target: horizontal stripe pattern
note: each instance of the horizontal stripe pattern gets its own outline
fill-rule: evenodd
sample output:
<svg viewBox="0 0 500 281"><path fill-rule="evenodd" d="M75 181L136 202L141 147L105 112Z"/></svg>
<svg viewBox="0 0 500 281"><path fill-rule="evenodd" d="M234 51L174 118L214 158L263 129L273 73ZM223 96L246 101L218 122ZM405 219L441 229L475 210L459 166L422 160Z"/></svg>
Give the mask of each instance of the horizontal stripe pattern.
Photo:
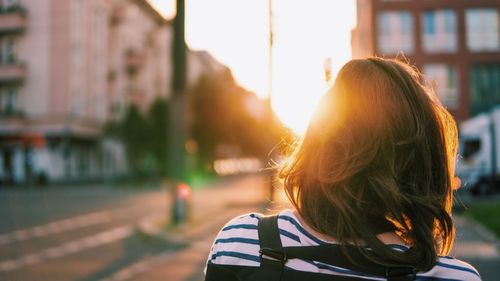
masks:
<svg viewBox="0 0 500 281"><path fill-rule="evenodd" d="M213 260L219 258L217 257L225 256L230 257L234 257L247 260L258 262L260 263L260 257L258 256L246 254L240 252L228 251L221 251L212 255L211 259Z"/></svg>
<svg viewBox="0 0 500 281"><path fill-rule="evenodd" d="M417 276L416 281L464 281L465 279L464 280L460 279L442 278L435 277L429 276Z"/></svg>
<svg viewBox="0 0 500 281"><path fill-rule="evenodd" d="M225 231L233 229L257 229L257 225L247 224L237 224L235 225L230 225L222 229L222 231Z"/></svg>
<svg viewBox="0 0 500 281"><path fill-rule="evenodd" d="M232 265L251 266L260 266L258 231L257 230L258 221L263 215L255 213L251 213L237 217L226 224L219 233L213 244L211 252L208 257L208 263ZM473 267L466 263L451 257L439 257L436 266L429 271L417 274L417 280L459 281L477 281L481 280L478 272ZM280 236L284 247L301 246L314 246L332 243L331 241L325 241L308 232L301 224L291 210L285 210L280 213L278 217L278 224ZM292 259L287 261L286 266L287 270L293 270L347 276L358 277L367 280L385 280L384 278L331 265L315 261L306 261L298 259ZM390 247L399 251L405 251L409 249L407 245L389 244Z"/></svg>
<svg viewBox="0 0 500 281"><path fill-rule="evenodd" d="M234 238L217 239L214 244L225 243L239 243L250 244L259 245L259 240L257 239L253 239L234 237L236 238Z"/></svg>
<svg viewBox="0 0 500 281"><path fill-rule="evenodd" d="M370 280L382 280L384 279L379 276L378 276L361 272L358 272L351 270L335 266L319 262L317 262L313 261L312 263L320 269L326 270L332 272L340 273L344 275L352 276L357 277L363 277L370 278Z"/></svg>
<svg viewBox="0 0 500 281"><path fill-rule="evenodd" d="M479 277L480 276L478 272L472 267L467 267L456 265L446 263L437 261L436 265L438 266L453 269L459 270L460 271L469 272Z"/></svg>

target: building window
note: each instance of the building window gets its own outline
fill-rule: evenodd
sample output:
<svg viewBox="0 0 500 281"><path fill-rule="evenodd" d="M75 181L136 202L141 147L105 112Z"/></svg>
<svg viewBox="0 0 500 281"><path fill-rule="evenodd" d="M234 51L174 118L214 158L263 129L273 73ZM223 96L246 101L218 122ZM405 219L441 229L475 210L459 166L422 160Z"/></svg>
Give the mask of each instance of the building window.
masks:
<svg viewBox="0 0 500 281"><path fill-rule="evenodd" d="M16 106L17 100L17 92L18 92L17 88L12 87L8 87L6 88L2 88L0 91L0 112L5 115L11 115L15 113L17 105Z"/></svg>
<svg viewBox="0 0 500 281"><path fill-rule="evenodd" d="M500 64L481 64L479 65L473 65L470 70L469 77L470 75L470 111L472 116L490 110L496 105L500 104Z"/></svg>
<svg viewBox="0 0 500 281"><path fill-rule="evenodd" d="M3 45L3 53L2 57L3 61L9 63L13 63L16 61L15 54L15 42L13 38L11 37L7 37L6 39L2 41Z"/></svg>
<svg viewBox="0 0 500 281"><path fill-rule="evenodd" d="M0 0L0 10L3 11L9 11L9 9L17 6L18 4L19 6L18 0Z"/></svg>
<svg viewBox="0 0 500 281"><path fill-rule="evenodd" d="M451 65L441 64L428 64L423 66L423 72L427 79L427 83L431 86L444 106L450 109L457 109L459 105L458 80L457 75L457 71L455 67Z"/></svg>
<svg viewBox="0 0 500 281"><path fill-rule="evenodd" d="M429 53L448 52L452 52L456 51L458 46L457 33L457 18L455 12L452 10L438 10L434 11L425 11L422 16L423 44L423 49Z"/></svg>
<svg viewBox="0 0 500 281"><path fill-rule="evenodd" d="M3 51L3 47L5 40L5 38L4 37L0 37L0 63L4 63L6 60L5 61L5 56Z"/></svg>
<svg viewBox="0 0 500 281"><path fill-rule="evenodd" d="M9 7L13 6L17 4L17 0L6 0L6 6Z"/></svg>
<svg viewBox="0 0 500 281"><path fill-rule="evenodd" d="M16 61L15 54L15 43L14 38L13 38L9 36L1 36L0 39L0 63L12 63Z"/></svg>
<svg viewBox="0 0 500 281"><path fill-rule="evenodd" d="M498 11L492 8L484 8L482 9L470 9L466 10L467 41L467 45L470 51L474 52L487 51L496 51L500 50L500 23Z"/></svg>
<svg viewBox="0 0 500 281"><path fill-rule="evenodd" d="M397 54L398 52L411 53L414 51L413 21L413 17L410 12L402 11L392 11L390 12L383 12L378 15L378 50L383 54Z"/></svg>

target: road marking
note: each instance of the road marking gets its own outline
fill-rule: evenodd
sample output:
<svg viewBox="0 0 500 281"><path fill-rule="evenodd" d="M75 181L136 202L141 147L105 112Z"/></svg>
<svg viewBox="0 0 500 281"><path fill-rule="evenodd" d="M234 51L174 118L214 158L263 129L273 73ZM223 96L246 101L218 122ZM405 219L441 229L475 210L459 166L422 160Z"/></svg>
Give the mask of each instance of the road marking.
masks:
<svg viewBox="0 0 500 281"><path fill-rule="evenodd" d="M172 251L167 251L163 253L153 257L149 257L141 260L126 267L118 271L108 278L102 279L99 281L124 281L132 279L132 278L149 270L152 268L157 266L172 259L178 252Z"/></svg>
<svg viewBox="0 0 500 281"><path fill-rule="evenodd" d="M132 235L134 231L134 227L131 225L126 225L109 230L90 236L78 240L65 243L59 246L49 248L39 252L26 255L16 259L0 261L0 272L4 271L4 272L16 270L26 266L37 264L48 260L58 258L92 248L124 239Z"/></svg>
<svg viewBox="0 0 500 281"><path fill-rule="evenodd" d="M0 235L0 246L15 242L22 241L37 237L41 237L85 227L93 225L105 223L111 221L111 215L109 211L102 211L88 214L65 219L53 222L43 225L15 231L14 232Z"/></svg>
<svg viewBox="0 0 500 281"><path fill-rule="evenodd" d="M211 245L212 241L211 237L199 241L193 242L190 246L179 251L167 251L153 257L147 257L120 270L115 273L109 277L99 280L102 281L127 281L160 265L160 264L168 262L179 255L191 251L198 251L207 249Z"/></svg>
<svg viewBox="0 0 500 281"><path fill-rule="evenodd" d="M108 277L100 280L101 281L125 281L130 280L164 263L168 262L182 254L194 251L196 252L207 251L213 243L213 236L210 230L216 225L222 225L230 219L241 213L245 213L246 210L241 210L239 209L217 219L192 228L188 231L184 232L180 235L175 235L164 233L163 234L166 240L173 241L180 243L185 243L187 240L192 241L189 246L178 251L167 251L155 257L147 257L120 270ZM154 236L158 231L157 226L158 216L150 216L138 223L142 231L150 232ZM206 234L202 237L198 237L202 235L202 234Z"/></svg>

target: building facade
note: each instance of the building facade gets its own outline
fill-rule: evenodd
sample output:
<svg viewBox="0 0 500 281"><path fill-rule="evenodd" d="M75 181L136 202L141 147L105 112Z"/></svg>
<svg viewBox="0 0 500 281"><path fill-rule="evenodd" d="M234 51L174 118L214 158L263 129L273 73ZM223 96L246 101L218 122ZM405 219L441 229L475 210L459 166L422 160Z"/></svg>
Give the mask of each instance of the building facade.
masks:
<svg viewBox="0 0 500 281"><path fill-rule="evenodd" d="M127 162L123 146L119 141L103 137L102 128L109 119L120 119L129 103L134 103L144 110L158 97L168 97L170 91L172 26L145 0L0 0L0 185L50 181L59 182L84 181L118 177L127 173ZM203 72L206 56L199 52L188 52L188 83L194 83Z"/></svg>
<svg viewBox="0 0 500 281"><path fill-rule="evenodd" d="M353 58L360 58L373 55L388 57L393 57L403 54L422 71L442 102L459 121L489 110L494 106L500 104L500 1L495 0L364 0L357 0L357 25L352 32L352 42Z"/></svg>
<svg viewBox="0 0 500 281"><path fill-rule="evenodd" d="M151 104L156 97L161 96L166 97L170 88L171 69L168 63L170 61L171 29L170 23L165 20L162 16L152 9L145 0L113 0L113 10L110 20L110 27L108 37L108 71L107 75L110 106L109 111L113 118L119 118L124 112L128 103L134 103L144 110Z"/></svg>
<svg viewBox="0 0 500 281"><path fill-rule="evenodd" d="M0 16L1 50L10 57L1 62L0 69L17 68L16 76L3 77L0 82L1 111L0 124L0 181L4 184L16 184L34 181L75 181L104 176L106 168L117 171L125 167L117 168L120 159L111 159L120 155L109 155L112 151L121 150L109 141L104 141L100 139L101 128L107 117L109 104L107 75L108 69L108 39L110 31L109 20L113 11L113 2L96 0L9 0L0 2L3 8ZM11 18L17 18L16 22Z"/></svg>

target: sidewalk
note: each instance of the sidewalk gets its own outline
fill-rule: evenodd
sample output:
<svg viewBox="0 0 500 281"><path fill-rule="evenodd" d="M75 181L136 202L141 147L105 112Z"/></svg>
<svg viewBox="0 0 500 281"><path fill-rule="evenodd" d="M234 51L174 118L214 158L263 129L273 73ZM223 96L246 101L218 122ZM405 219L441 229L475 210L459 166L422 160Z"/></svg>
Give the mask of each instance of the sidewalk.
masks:
<svg viewBox="0 0 500 281"><path fill-rule="evenodd" d="M221 186L208 187L194 192L191 205L191 218L187 224L176 229L167 230L163 229L166 224L165 218L150 218L142 222L139 227L140 231L174 242L187 245L181 250L176 252L168 253L147 263L142 263L138 265L133 265L129 268L117 273L111 280L117 281L128 280L166 280L179 281L183 280L202 281L204 277L203 271L209 251L215 237L224 224L236 216L251 212L266 212L266 195L269 179L261 174L237 179ZM132 278L118 278L127 275L127 270L130 275L136 275Z"/></svg>
<svg viewBox="0 0 500 281"><path fill-rule="evenodd" d="M452 255L473 265L481 274L483 281L492 281L499 280L500 270L500 241L493 233L477 222L470 218L463 216L455 216L454 219L457 231L455 246L452 252Z"/></svg>

